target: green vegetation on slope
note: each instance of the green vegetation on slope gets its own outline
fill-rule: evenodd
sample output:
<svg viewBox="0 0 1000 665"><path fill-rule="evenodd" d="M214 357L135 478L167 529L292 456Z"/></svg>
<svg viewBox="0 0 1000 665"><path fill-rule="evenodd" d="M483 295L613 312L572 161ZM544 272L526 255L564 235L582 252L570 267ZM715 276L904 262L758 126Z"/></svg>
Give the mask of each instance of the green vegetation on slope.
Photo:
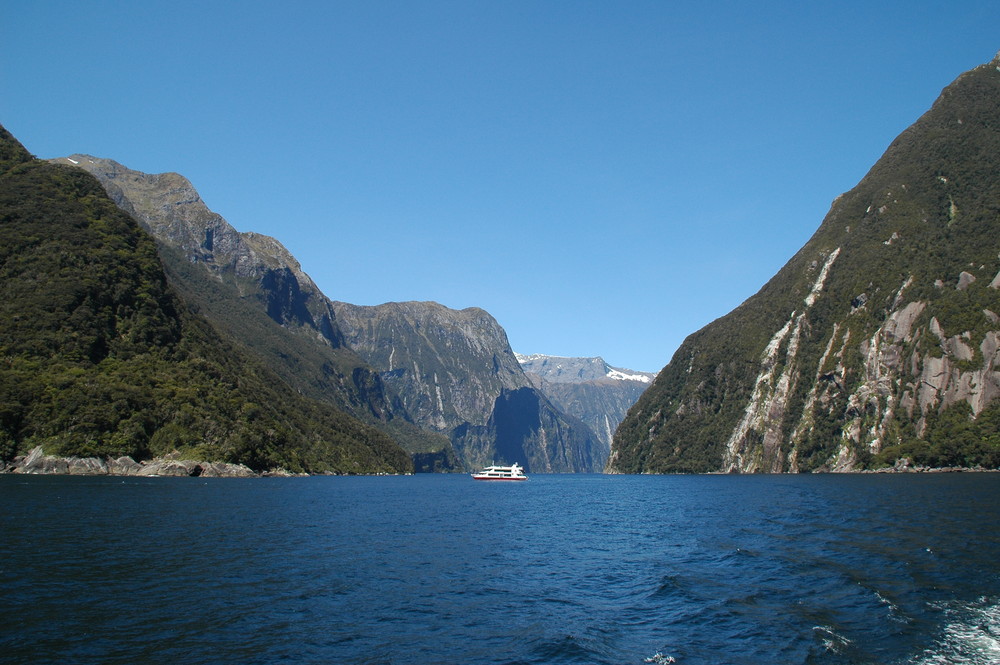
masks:
<svg viewBox="0 0 1000 665"><path fill-rule="evenodd" d="M281 466L294 471L349 473L398 472L412 470L410 458L383 433L329 407L301 397L238 346L223 340L204 319L190 312L167 284L153 240L111 202L98 182L84 171L37 162L4 129L0 130L0 283L0 457L6 459L41 444L48 454L150 457L176 450L196 458L243 463L257 470Z"/></svg>
<svg viewBox="0 0 1000 665"><path fill-rule="evenodd" d="M51 161L78 165L98 178L112 199L153 235L171 287L211 323L220 334L242 345L300 394L329 404L386 433L413 456L415 471L458 468L449 440L441 434L422 430L412 422L399 397L385 387L380 376L346 346L330 303L278 240L252 233L240 233L204 204L191 183L181 175L172 173L154 175L133 171L116 162L84 155Z"/></svg>
<svg viewBox="0 0 1000 665"><path fill-rule="evenodd" d="M879 466L906 455L937 465L998 466L1000 440L989 434L1000 429L1000 409L988 406L973 418L964 399L951 397L956 382L935 385L935 400L919 399L929 358L947 358L960 372L984 368L981 343L999 327L993 313L1000 312L1000 291L989 286L1000 266L1000 60L960 76L921 119L899 136L859 185L836 200L814 237L754 296L728 315L689 336L616 432L612 465L619 472L700 472L724 469L728 444L747 413L758 379L772 387L788 369L787 395L763 392L763 403L742 437L735 437L741 452L769 456L772 468L806 471L828 467L845 445L858 466ZM897 341L881 327L909 303L924 303L924 309L912 323L913 338ZM799 314L804 317L793 349L790 335L780 340L769 378L763 360L768 343ZM934 318L945 338L962 335L974 354L971 360L950 355L934 328ZM811 305L804 304L827 256L840 249L819 294ZM878 354L878 345L898 347L898 356ZM778 440L778 449L766 452L766 434ZM958 288L963 271L976 279Z"/></svg>
<svg viewBox="0 0 1000 665"><path fill-rule="evenodd" d="M437 465L448 469L446 461L451 446L445 437L424 431L405 419L405 410L397 397L387 393L377 373L365 364L346 346L333 346L323 342L314 327L289 323L283 325L269 317L261 302L267 295L257 283L228 274L216 279L202 264L189 262L179 250L161 242L158 249L164 263L170 284L224 335L241 343L264 364L302 395L333 406L384 432L414 457L416 470L425 470L417 454L441 457Z"/></svg>

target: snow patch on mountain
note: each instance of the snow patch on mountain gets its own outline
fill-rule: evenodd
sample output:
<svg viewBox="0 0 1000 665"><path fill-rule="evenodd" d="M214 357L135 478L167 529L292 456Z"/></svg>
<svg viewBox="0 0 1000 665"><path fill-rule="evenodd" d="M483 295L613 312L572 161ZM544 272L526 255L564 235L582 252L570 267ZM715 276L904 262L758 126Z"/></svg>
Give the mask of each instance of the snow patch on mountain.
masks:
<svg viewBox="0 0 1000 665"><path fill-rule="evenodd" d="M649 384L656 374L609 366L602 357L592 357L586 358L555 356L543 354L514 354L524 371L536 374L551 382L562 383L574 383L604 379L620 381L634 381Z"/></svg>
<svg viewBox="0 0 1000 665"><path fill-rule="evenodd" d="M649 383L652 381L652 377L647 373L633 373L629 370L624 371L613 368L609 368L607 375L608 378L619 380L627 380L636 381L644 383Z"/></svg>

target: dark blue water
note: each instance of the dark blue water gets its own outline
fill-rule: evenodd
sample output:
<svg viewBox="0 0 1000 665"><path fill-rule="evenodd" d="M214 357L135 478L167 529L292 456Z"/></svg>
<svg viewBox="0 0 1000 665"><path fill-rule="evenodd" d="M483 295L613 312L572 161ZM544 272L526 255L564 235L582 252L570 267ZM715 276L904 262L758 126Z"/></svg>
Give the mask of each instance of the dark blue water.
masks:
<svg viewBox="0 0 1000 665"><path fill-rule="evenodd" d="M255 479L146 479L0 476L0 663L352 663L363 664L593 663L766 664L837 663L922 664L1000 662L1000 473L908 476L534 476L525 483L481 483L463 476Z"/></svg>

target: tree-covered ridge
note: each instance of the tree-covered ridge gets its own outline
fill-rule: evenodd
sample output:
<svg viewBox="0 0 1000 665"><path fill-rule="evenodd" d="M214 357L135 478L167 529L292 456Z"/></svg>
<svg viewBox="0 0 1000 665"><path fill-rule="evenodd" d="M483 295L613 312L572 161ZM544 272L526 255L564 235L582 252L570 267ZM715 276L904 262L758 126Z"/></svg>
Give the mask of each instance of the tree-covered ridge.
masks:
<svg viewBox="0 0 1000 665"><path fill-rule="evenodd" d="M383 431L413 456L416 470L455 468L457 463L446 436L422 430L413 423L400 398L385 386L380 376L346 345L331 303L304 271L299 263L277 239L251 232L240 232L206 205L191 182L177 173L148 174L128 168L112 160L78 154L50 161L59 164L78 166L98 178L112 200L154 237L171 287L188 303L194 305L221 335L243 346L298 393L329 405Z"/></svg>
<svg viewBox="0 0 1000 665"><path fill-rule="evenodd" d="M946 89L928 112L895 140L858 186L838 198L814 236L754 297L726 316L690 336L616 432L611 468L623 472L852 469L889 464L901 456L931 466L1000 466L1000 422L995 400L1000 394L1000 289L1000 176L1000 60L965 73Z"/></svg>
<svg viewBox="0 0 1000 665"><path fill-rule="evenodd" d="M148 458L178 450L187 457L242 463L259 470L280 466L295 471L351 473L400 472L412 469L409 457L384 434L328 407L301 397L239 347L222 339L204 319L190 311L168 285L152 239L109 200L100 184L84 171L35 161L6 130L0 129L0 279L0 455L4 460L41 444L49 454Z"/></svg>

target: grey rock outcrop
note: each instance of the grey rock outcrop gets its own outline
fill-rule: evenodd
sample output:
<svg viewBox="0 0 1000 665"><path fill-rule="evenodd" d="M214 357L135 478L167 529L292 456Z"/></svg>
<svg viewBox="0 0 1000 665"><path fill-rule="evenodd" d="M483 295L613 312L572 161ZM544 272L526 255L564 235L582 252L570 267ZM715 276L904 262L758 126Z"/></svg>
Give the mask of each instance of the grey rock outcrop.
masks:
<svg viewBox="0 0 1000 665"><path fill-rule="evenodd" d="M114 459L49 456L44 453L42 447L37 445L27 456L15 459L8 472L19 474L46 475L50 474L77 475L152 476L166 476L183 477L192 476L215 477L254 477L258 475L246 466L237 464L161 458L141 463L135 461L130 457L121 457Z"/></svg>

